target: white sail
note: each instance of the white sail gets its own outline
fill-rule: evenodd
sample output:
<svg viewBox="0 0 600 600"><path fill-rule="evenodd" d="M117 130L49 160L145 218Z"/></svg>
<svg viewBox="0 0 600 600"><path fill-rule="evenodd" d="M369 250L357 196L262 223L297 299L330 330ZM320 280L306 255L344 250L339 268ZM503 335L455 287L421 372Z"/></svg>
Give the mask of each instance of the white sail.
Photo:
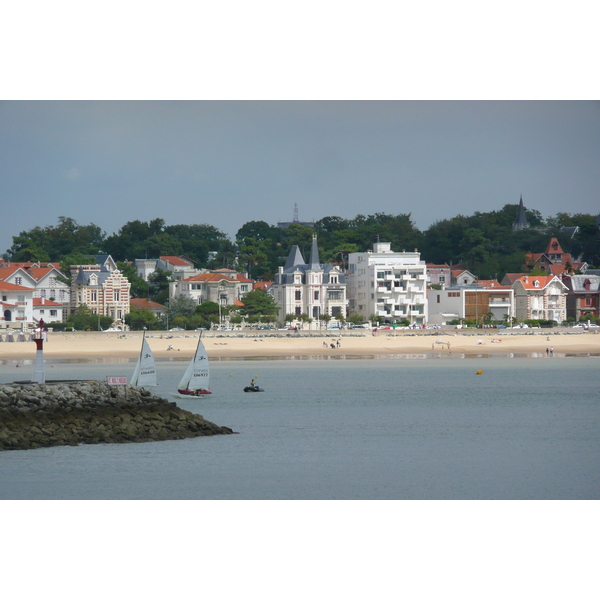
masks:
<svg viewBox="0 0 600 600"><path fill-rule="evenodd" d="M151 350L144 336L142 344L142 349L130 384L142 387L158 385L157 380L154 358Z"/></svg>
<svg viewBox="0 0 600 600"><path fill-rule="evenodd" d="M186 389L188 390L209 389L209 373L208 358L203 344L200 338L199 339L195 354L179 383L178 389L182 390Z"/></svg>

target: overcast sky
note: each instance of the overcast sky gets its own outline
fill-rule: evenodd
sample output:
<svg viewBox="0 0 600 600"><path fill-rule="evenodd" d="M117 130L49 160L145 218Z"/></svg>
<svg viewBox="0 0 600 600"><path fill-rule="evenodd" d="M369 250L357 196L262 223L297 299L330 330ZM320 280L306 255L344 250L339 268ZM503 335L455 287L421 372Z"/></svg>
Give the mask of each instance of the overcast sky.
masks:
<svg viewBox="0 0 600 600"><path fill-rule="evenodd" d="M374 213L409 213L421 230L440 219L499 209L506 203L517 203L522 193L526 207L538 210L546 217L561 212L600 213L600 102L242 101L8 101L0 104L0 169L2 216L0 231L0 252L11 246L12 236L36 226L56 225L58 216L72 217L81 224L94 223L111 235L129 220L163 218L167 224L202 223L213 225L233 237L242 224L257 219L272 224L293 219L295 202L302 222L335 215L345 218Z"/></svg>

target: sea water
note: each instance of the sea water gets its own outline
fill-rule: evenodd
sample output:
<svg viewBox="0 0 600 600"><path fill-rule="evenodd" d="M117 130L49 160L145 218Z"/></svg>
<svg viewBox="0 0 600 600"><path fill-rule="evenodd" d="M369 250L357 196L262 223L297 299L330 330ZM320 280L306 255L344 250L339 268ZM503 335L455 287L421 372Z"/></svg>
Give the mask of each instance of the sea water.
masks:
<svg viewBox="0 0 600 600"><path fill-rule="evenodd" d="M212 395L196 399L176 399L178 405L237 432L233 435L144 443L85 445L0 452L0 499L277 499L398 499L600 499L600 392L597 357L474 358L445 358L320 359L210 360ZM135 363L125 360L46 362L46 379L103 379L107 376L131 376ZM168 399L187 365L186 360L157 361L159 387L150 390ZM0 382L29 378L33 364L0 363ZM252 378L266 390L262 393L243 393Z"/></svg>

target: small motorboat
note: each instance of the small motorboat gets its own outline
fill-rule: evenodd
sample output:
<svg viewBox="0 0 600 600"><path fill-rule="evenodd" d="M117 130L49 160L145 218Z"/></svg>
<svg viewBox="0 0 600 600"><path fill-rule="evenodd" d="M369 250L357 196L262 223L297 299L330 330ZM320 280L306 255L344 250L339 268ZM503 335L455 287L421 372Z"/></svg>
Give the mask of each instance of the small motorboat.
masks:
<svg viewBox="0 0 600 600"><path fill-rule="evenodd" d="M264 392L264 389L259 387L258 385L249 385L251 386L247 386L244 388L244 392Z"/></svg>

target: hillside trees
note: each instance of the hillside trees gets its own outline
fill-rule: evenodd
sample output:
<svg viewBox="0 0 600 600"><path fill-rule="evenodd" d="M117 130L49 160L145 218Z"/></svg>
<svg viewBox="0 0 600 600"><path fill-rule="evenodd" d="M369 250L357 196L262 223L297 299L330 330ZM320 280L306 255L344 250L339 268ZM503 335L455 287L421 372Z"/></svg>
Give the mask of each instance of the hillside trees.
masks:
<svg viewBox="0 0 600 600"><path fill-rule="evenodd" d="M42 227L36 226L13 237L13 244L7 252L13 261L33 261L58 262L62 260L65 255L77 253L87 255L101 253L106 235L99 227L93 224L85 225L80 225L72 218L60 216L57 225Z"/></svg>

